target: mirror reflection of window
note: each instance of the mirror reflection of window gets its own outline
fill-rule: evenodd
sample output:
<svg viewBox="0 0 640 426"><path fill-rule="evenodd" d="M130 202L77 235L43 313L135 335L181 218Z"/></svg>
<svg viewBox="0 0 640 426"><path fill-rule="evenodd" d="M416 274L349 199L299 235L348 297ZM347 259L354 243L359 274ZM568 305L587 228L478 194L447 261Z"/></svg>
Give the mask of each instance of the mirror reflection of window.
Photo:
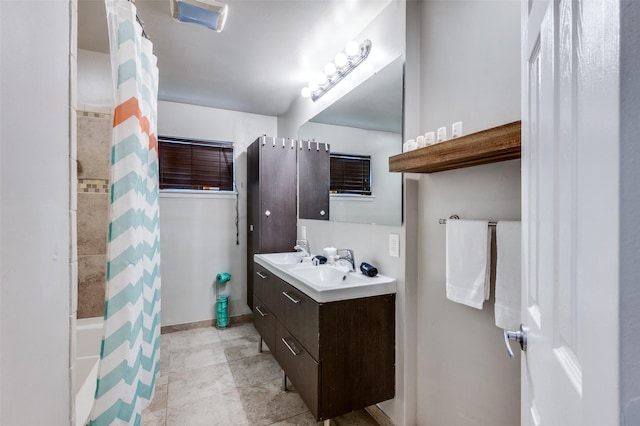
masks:
<svg viewBox="0 0 640 426"><path fill-rule="evenodd" d="M368 196L372 195L371 180L371 155L332 153L330 155L330 192L333 194L346 194Z"/></svg>

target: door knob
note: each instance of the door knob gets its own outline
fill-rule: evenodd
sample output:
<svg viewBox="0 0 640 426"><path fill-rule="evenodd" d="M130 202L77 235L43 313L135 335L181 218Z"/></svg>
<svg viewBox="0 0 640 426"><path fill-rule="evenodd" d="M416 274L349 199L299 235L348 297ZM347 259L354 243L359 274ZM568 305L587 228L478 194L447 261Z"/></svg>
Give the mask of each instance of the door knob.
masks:
<svg viewBox="0 0 640 426"><path fill-rule="evenodd" d="M509 343L509 339L515 341L519 343L522 351L526 353L527 347L527 334L528 328L523 324L521 324L519 331L503 330L504 341L508 354L509 358L514 359L514 354Z"/></svg>

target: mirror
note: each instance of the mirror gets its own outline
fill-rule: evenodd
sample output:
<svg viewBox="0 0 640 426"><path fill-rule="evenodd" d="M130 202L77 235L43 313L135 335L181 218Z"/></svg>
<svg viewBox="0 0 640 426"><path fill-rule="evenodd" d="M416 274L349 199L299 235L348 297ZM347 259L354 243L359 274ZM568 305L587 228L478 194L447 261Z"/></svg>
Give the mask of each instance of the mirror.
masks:
<svg viewBox="0 0 640 426"><path fill-rule="evenodd" d="M371 156L371 195L335 194L330 195L329 221L391 225L402 225L402 174L388 172L388 158L402 152L403 100L403 58L399 57L300 127L298 137L303 140L312 140L330 144L331 153L351 154Z"/></svg>

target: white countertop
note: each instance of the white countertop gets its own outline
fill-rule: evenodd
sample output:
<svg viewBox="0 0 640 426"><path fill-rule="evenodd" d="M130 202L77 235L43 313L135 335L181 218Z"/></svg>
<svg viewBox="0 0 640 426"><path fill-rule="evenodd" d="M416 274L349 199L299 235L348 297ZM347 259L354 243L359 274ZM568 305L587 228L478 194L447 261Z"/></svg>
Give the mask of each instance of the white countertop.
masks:
<svg viewBox="0 0 640 426"><path fill-rule="evenodd" d="M317 302L322 303L397 293L396 279L382 275L374 277L368 277L358 271L354 272L346 272L336 281L318 281L317 276L323 274L309 274L314 271L311 262L301 263L301 255L294 253L274 253L270 254L254 254L254 261L291 285ZM331 272L336 272L333 268Z"/></svg>

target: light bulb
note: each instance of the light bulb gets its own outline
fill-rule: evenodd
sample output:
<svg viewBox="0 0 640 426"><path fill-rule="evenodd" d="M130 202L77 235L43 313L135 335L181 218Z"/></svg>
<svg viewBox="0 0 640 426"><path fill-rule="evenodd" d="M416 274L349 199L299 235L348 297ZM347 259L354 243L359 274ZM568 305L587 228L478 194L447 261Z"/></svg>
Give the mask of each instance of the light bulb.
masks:
<svg viewBox="0 0 640 426"><path fill-rule="evenodd" d="M345 52L347 56L352 57L353 57L357 56L360 52L360 48L358 44L354 41L349 41L351 42L348 42L345 48Z"/></svg>
<svg viewBox="0 0 640 426"><path fill-rule="evenodd" d="M305 98L309 98L311 94L311 89L310 91L309 87L303 87L301 91L301 95Z"/></svg>
<svg viewBox="0 0 640 426"><path fill-rule="evenodd" d="M318 83L314 80L312 80L311 82L310 80L308 87L311 92L313 92L317 91L319 87Z"/></svg>
<svg viewBox="0 0 640 426"><path fill-rule="evenodd" d="M321 72L319 72L316 76L316 81L320 86L324 85L327 81L327 76L325 73Z"/></svg>
<svg viewBox="0 0 640 426"><path fill-rule="evenodd" d="M332 62L328 62L324 67L324 73L329 77L331 77L337 72L335 64Z"/></svg>
<svg viewBox="0 0 640 426"><path fill-rule="evenodd" d="M343 53L341 52L336 55L334 61L337 67L340 68L344 67L347 63L347 56Z"/></svg>

